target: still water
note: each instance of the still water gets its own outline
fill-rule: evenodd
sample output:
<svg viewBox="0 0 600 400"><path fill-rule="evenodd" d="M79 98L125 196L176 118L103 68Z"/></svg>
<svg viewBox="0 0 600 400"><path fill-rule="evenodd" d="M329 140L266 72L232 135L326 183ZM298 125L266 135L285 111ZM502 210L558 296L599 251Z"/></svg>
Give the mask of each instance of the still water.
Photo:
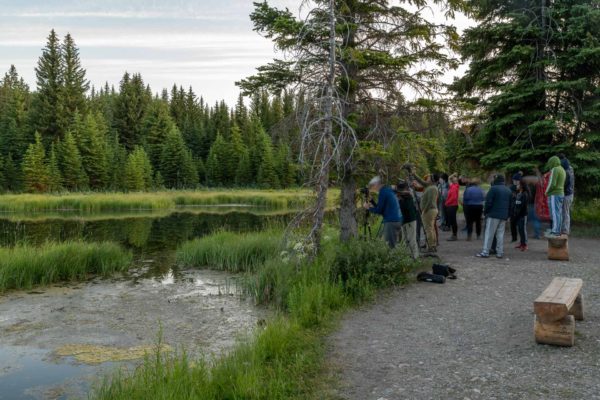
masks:
<svg viewBox="0 0 600 400"><path fill-rule="evenodd" d="M183 348L195 355L216 355L233 346L240 335L248 334L267 313L240 295L238 277L220 272L182 269L175 264L175 251L179 244L221 229L236 231L250 231L287 223L295 214L251 208L211 207L154 212L99 214L62 213L18 215L10 214L0 215L0 245L9 246L21 243L38 244L48 241L115 241L134 253L134 267L126 275L108 279L93 278L86 282L54 285L25 292L15 292L0 296L0 400L86 398L91 387L117 368L133 368L140 359L125 356L125 360L103 359L103 353L130 354L142 349L152 349L160 336L171 352Z"/></svg>

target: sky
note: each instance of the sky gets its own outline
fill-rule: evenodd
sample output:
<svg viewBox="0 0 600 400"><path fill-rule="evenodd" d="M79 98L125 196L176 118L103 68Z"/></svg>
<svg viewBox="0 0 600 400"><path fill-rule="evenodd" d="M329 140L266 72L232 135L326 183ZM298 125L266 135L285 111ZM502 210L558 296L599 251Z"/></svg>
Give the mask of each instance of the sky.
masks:
<svg viewBox="0 0 600 400"><path fill-rule="evenodd" d="M13 64L28 83L35 89L35 67L50 30L55 29L60 37L70 32L80 49L80 56L88 78L93 85L100 86L106 82L117 87L124 72L140 73L156 93L175 84L194 88L195 92L211 103L224 98L229 104L234 102L238 94L234 82L255 73L255 68L268 62L274 57L275 51L271 42L254 32L249 17L254 0L0 0L0 70L2 74ZM300 0L269 0L270 5L289 7L296 14ZM462 29L470 23L462 16L456 24Z"/></svg>

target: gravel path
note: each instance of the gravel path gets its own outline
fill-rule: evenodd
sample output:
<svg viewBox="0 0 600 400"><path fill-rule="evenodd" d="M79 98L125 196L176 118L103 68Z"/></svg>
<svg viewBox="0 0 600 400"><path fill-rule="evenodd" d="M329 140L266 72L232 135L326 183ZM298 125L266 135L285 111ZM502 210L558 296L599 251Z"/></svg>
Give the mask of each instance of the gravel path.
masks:
<svg viewBox="0 0 600 400"><path fill-rule="evenodd" d="M546 260L546 241L531 240L529 253L521 253L507 243L506 259L478 259L473 256L480 249L481 241L446 242L447 233L443 235L439 252L445 261L458 269L459 279L443 284L416 283L383 295L373 304L347 314L337 332L332 335L330 342L330 358L341 385L336 391L337 398L363 400L430 399L600 399L600 240L574 239L570 242L571 262L556 262ZM575 347L565 348L536 344L533 337L533 301L555 276L578 277L584 279L586 321L576 321Z"/></svg>

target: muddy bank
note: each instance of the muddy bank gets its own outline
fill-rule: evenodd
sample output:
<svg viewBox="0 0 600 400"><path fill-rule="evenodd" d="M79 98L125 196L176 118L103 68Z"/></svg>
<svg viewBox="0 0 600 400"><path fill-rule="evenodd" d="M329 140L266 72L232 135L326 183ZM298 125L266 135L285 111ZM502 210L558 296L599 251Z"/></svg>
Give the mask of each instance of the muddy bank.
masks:
<svg viewBox="0 0 600 400"><path fill-rule="evenodd" d="M132 363L131 358L136 359L155 344L160 330L165 344L171 348L185 347L194 355L219 353L233 345L238 336L248 332L256 326L258 320L265 317L265 311L255 308L251 301L240 297L236 278L223 273L211 271L179 271L172 269L166 273L155 277L126 278L107 280L95 279L87 283L38 289L28 292L19 292L0 297L0 399L61 398L84 395L94 378L120 365ZM142 268L138 276L145 276Z"/></svg>

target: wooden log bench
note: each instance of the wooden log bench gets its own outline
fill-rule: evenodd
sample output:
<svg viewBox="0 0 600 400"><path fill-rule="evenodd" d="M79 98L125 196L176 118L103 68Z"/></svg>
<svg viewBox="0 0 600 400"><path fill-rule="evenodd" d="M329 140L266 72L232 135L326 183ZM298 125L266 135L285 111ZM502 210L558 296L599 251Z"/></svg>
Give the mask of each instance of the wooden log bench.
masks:
<svg viewBox="0 0 600 400"><path fill-rule="evenodd" d="M569 261L568 235L562 235L555 237L548 237L548 259L552 260L565 261Z"/></svg>
<svg viewBox="0 0 600 400"><path fill-rule="evenodd" d="M537 343L549 344L561 346L573 346L575 335L575 320L583 320L584 314L583 296L580 292L583 284L583 280L574 278L556 277L538 298L534 301L534 331L535 339Z"/></svg>

